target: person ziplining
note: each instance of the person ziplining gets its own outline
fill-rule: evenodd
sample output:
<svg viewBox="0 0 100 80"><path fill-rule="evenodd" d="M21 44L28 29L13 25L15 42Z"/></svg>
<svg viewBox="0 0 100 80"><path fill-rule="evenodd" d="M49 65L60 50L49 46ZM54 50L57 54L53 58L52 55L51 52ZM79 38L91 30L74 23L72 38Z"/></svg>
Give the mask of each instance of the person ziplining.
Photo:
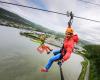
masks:
<svg viewBox="0 0 100 80"><path fill-rule="evenodd" d="M45 52L45 50L47 54L51 51L53 50L48 46L46 44L45 46L46 34L41 34L39 38L39 39L41 42L39 47L37 47L37 50L41 53Z"/></svg>
<svg viewBox="0 0 100 80"><path fill-rule="evenodd" d="M71 22L67 22L69 23L65 33L65 37L62 48L60 49L54 50L51 52L55 55L51 57L48 62L45 66L44 68L41 68L41 72L48 72L53 63L54 62L58 60L60 60L61 63L63 63L69 59L70 58L72 51L73 53L74 46L78 41L78 36L76 33L75 35L71 26ZM71 21L71 20L70 19L70 21Z"/></svg>

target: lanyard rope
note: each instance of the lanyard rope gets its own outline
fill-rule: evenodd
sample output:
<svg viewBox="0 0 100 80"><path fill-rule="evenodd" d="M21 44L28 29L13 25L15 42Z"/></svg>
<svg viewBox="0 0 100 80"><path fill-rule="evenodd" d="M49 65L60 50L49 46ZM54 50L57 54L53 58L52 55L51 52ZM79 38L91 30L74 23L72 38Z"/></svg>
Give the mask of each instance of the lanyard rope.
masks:
<svg viewBox="0 0 100 80"><path fill-rule="evenodd" d="M60 72L61 80L65 80L64 79L62 68L61 65L62 67L62 63L59 61L58 60L59 69L60 67Z"/></svg>

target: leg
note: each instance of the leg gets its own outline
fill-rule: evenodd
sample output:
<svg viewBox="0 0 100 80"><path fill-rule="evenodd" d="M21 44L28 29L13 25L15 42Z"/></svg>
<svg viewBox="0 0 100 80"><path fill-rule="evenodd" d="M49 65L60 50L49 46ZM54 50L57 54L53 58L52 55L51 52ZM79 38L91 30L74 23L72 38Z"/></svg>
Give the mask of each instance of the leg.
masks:
<svg viewBox="0 0 100 80"><path fill-rule="evenodd" d="M44 48L46 52L49 52L48 48L49 47L45 45Z"/></svg>
<svg viewBox="0 0 100 80"><path fill-rule="evenodd" d="M37 49L40 53L44 52L43 45L42 45L37 48Z"/></svg>
<svg viewBox="0 0 100 80"><path fill-rule="evenodd" d="M60 49L55 49L57 50L51 50L51 51L46 54L48 54L52 51L53 54L56 55L60 53Z"/></svg>
<svg viewBox="0 0 100 80"><path fill-rule="evenodd" d="M45 49L48 55L51 51L53 50L49 48L51 47L45 45Z"/></svg>
<svg viewBox="0 0 100 80"><path fill-rule="evenodd" d="M49 46L46 46L46 48L50 51L52 51L52 48L51 50Z"/></svg>
<svg viewBox="0 0 100 80"><path fill-rule="evenodd" d="M61 54L60 53L50 58L46 66L44 67L48 70L50 68L53 62L61 58Z"/></svg>
<svg viewBox="0 0 100 80"><path fill-rule="evenodd" d="M58 54L50 58L46 66L44 67L46 68L42 68L41 71L42 72L48 72L48 71L50 68L53 62L61 58L61 53Z"/></svg>
<svg viewBox="0 0 100 80"><path fill-rule="evenodd" d="M60 53L60 49L56 49L58 50L54 50L52 51L54 55L56 55Z"/></svg>

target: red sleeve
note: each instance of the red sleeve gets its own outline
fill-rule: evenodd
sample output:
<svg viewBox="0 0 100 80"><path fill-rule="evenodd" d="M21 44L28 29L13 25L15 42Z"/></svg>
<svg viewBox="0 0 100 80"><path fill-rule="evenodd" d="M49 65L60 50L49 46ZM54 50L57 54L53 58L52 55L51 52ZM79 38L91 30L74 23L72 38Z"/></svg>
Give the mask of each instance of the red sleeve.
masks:
<svg viewBox="0 0 100 80"><path fill-rule="evenodd" d="M77 34L76 33L73 37L75 43L79 43L78 42L79 39Z"/></svg>
<svg viewBox="0 0 100 80"><path fill-rule="evenodd" d="M67 52L66 53L63 57L63 59L65 62L68 58L69 59L70 56L72 52L72 48L67 48Z"/></svg>

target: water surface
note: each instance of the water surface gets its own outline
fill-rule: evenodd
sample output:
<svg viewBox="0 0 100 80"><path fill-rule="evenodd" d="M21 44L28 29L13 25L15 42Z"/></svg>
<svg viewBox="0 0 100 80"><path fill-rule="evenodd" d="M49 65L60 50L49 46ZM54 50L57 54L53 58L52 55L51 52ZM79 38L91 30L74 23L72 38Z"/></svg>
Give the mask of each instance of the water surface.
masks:
<svg viewBox="0 0 100 80"><path fill-rule="evenodd" d="M48 60L52 55L53 54L47 55L46 53L40 54L36 49L39 45L39 43L33 42L30 39L20 35L19 33L21 30L14 28L2 26L0 26L0 80L60 80L60 77L59 68L56 62L53 65L48 73L42 73L40 72L40 68L41 68L46 64ZM83 59L81 56L74 54L72 54L71 58L62 65L63 71L64 76L65 80L77 80L78 77L81 71L82 67L80 63ZM54 49L57 47L49 45Z"/></svg>

